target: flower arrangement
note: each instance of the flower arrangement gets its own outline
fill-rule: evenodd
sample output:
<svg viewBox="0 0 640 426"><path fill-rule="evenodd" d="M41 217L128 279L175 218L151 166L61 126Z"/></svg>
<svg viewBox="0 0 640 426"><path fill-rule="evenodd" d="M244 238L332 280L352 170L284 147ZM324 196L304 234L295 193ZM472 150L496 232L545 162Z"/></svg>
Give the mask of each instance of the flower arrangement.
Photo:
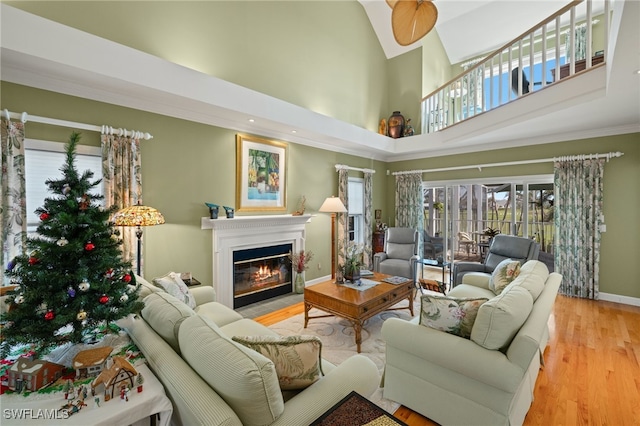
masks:
<svg viewBox="0 0 640 426"><path fill-rule="evenodd" d="M313 253L310 251L301 250L299 253L295 253L289 252L288 256L292 263L292 267L296 273L301 273L307 270L309 262L313 259Z"/></svg>
<svg viewBox="0 0 640 426"><path fill-rule="evenodd" d="M362 256L364 249L364 244L357 244L353 242L350 242L347 247L346 250L345 264L345 268L349 269L350 268L355 269L360 267L362 263Z"/></svg>

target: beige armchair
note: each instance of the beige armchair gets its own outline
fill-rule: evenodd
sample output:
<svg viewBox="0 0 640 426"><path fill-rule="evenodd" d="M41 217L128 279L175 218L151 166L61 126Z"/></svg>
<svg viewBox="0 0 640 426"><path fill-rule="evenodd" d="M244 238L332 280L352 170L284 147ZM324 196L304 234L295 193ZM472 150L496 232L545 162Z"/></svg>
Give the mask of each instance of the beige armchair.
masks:
<svg viewBox="0 0 640 426"><path fill-rule="evenodd" d="M418 252L419 233L414 228L388 228L385 233L385 244L384 251L374 255L374 271L394 276L401 276L415 280L415 262L419 259Z"/></svg>
<svg viewBox="0 0 640 426"><path fill-rule="evenodd" d="M467 256L472 252L476 252L476 244L474 240L468 233L464 232L458 232L458 251L462 251L463 248L467 255Z"/></svg>

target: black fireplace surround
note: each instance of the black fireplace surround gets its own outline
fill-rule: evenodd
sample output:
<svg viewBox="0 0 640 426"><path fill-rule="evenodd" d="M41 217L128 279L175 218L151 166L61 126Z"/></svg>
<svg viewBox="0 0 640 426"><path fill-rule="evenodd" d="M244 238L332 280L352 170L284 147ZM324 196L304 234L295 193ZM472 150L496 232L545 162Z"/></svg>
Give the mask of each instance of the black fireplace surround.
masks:
<svg viewBox="0 0 640 426"><path fill-rule="evenodd" d="M283 244L270 246L233 251L233 278L234 300L233 305L234 309L282 295L288 294L293 291L291 262L288 256L292 249L292 244Z"/></svg>

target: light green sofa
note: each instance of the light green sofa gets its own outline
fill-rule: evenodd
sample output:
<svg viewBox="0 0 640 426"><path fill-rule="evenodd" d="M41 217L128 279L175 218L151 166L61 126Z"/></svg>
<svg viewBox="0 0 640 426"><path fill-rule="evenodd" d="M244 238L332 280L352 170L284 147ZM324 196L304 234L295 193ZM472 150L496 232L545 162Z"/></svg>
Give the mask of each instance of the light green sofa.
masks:
<svg viewBox="0 0 640 426"><path fill-rule="evenodd" d="M563 276L556 273L549 274L546 264L532 259L523 265L520 275L497 296L489 288L489 277L477 275L465 276L463 282L448 293L449 297L484 297L490 300L481 306L471 331L471 340L419 324L419 316L410 321L391 318L383 324L382 335L386 343L386 361L384 377L384 397L398 402L442 425L521 425L533 400L533 393L543 354L549 338L548 320ZM519 327L514 324L518 315L525 322ZM487 349L493 346L500 346L495 349Z"/></svg>
<svg viewBox="0 0 640 426"><path fill-rule="evenodd" d="M189 426L202 425L308 425L353 390L368 398L378 387L380 382L378 370L374 363L364 356L355 355L336 367L323 360L322 366L325 376L305 389L296 393L292 391L281 392L277 380L273 378L272 363L256 352L232 341L231 336L262 335L276 335L270 329L241 315L217 302L213 288L207 286L191 289L197 306L193 309L150 284L141 277L137 277L145 307L139 315L129 317L119 322L144 355L150 368L162 383L173 404L172 424Z"/></svg>

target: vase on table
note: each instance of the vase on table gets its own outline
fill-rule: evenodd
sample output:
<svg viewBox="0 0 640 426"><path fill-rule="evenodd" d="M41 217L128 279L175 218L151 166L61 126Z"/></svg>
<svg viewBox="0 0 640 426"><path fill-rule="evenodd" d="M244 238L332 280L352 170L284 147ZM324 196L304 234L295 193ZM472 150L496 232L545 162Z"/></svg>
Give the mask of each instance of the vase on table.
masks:
<svg viewBox="0 0 640 426"><path fill-rule="evenodd" d="M304 272L297 272L296 275L294 285L294 289L295 293L301 294L304 293L305 283L305 281Z"/></svg>

